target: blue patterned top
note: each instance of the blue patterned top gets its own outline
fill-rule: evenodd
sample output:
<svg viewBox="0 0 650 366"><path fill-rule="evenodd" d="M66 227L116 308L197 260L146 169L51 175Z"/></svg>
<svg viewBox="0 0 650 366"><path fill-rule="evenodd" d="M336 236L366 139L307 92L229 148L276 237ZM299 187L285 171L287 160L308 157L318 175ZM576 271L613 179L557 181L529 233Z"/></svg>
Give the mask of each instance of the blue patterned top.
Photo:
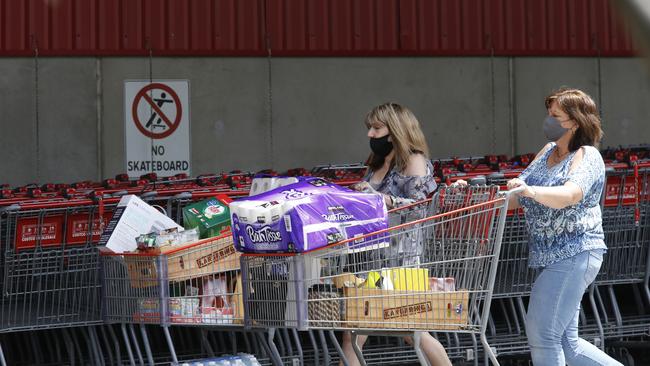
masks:
<svg viewBox="0 0 650 366"><path fill-rule="evenodd" d="M392 196L395 207L401 207L425 199L436 190L437 186L433 173L434 169L430 161L427 159L426 164L427 172L425 176L410 176L404 175L393 168L386 174L381 183L377 184L370 182L374 172L369 171L364 178L365 181L369 182L373 189L381 193Z"/></svg>
<svg viewBox="0 0 650 366"><path fill-rule="evenodd" d="M560 209L554 209L538 203L531 198L521 197L520 202L524 210L529 236L529 267L543 267L578 254L586 250L605 249L600 202L605 182L605 167L600 152L593 146L583 146L584 153L582 161L570 174L571 163L576 152L572 152L559 163L548 169L547 161L551 154L556 148L553 142L551 147L522 172L519 178L526 182L528 186L560 186L570 181L578 185L583 193L583 198L578 204Z"/></svg>

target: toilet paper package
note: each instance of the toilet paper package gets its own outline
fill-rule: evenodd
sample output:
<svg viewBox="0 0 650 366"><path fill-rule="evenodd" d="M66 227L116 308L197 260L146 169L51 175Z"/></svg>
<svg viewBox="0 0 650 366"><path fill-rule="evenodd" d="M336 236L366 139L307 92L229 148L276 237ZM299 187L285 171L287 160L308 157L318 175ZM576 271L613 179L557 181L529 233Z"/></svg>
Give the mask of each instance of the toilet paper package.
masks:
<svg viewBox="0 0 650 366"><path fill-rule="evenodd" d="M255 176L252 181L249 196L253 196L287 185L291 184L296 183L303 179L302 177L295 177L273 176Z"/></svg>
<svg viewBox="0 0 650 366"><path fill-rule="evenodd" d="M304 252L318 248L346 239L358 237L388 228L387 211L382 195L372 193L360 193L336 185L319 178L309 178L257 195L234 201L230 205L234 241L236 249L242 252L257 253L288 252ZM367 238L359 238L348 245L358 249L366 245L375 244L378 239L375 235Z"/></svg>

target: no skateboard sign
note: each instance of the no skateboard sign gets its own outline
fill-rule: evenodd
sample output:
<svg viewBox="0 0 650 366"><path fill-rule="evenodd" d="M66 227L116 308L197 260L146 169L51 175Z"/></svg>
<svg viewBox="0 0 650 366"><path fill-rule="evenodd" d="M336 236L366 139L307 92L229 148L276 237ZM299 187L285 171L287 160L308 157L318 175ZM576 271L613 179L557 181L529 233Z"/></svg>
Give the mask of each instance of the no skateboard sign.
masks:
<svg viewBox="0 0 650 366"><path fill-rule="evenodd" d="M176 92L170 87L161 83L152 83L142 88L137 94L132 104L132 108L133 120L140 132L146 136L155 139L162 139L172 134L180 124L182 115L182 104ZM158 98L151 98L157 94Z"/></svg>
<svg viewBox="0 0 650 366"><path fill-rule="evenodd" d="M126 151L126 169L129 177L138 177L147 173L154 172L161 176L170 176L180 173L190 174L189 111L189 82L185 80L179 80L157 81L125 81L125 129Z"/></svg>

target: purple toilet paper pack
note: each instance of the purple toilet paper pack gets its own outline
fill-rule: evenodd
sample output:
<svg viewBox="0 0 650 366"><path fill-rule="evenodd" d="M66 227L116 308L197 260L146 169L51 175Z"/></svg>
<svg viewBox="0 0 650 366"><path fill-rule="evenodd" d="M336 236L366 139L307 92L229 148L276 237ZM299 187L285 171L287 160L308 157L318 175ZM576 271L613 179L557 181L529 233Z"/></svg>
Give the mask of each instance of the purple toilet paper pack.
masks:
<svg viewBox="0 0 650 366"><path fill-rule="evenodd" d="M257 253L286 252L304 252L318 248L343 240L360 236L388 228L387 212L383 197L377 194L361 193L327 182L319 178L310 178L257 195L237 200L230 204L233 237L236 249L242 252ZM378 242L378 238L374 236L366 239L360 238L348 244L356 249Z"/></svg>

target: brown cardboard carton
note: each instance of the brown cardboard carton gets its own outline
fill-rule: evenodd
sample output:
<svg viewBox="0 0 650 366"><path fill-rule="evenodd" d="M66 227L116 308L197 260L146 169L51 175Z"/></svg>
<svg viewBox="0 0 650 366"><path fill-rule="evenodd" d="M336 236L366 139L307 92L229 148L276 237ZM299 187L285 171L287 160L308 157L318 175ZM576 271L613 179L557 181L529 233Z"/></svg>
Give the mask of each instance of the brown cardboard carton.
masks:
<svg viewBox="0 0 650 366"><path fill-rule="evenodd" d="M346 300L345 320L347 327L367 329L397 329L420 330L454 330L466 328L468 324L468 307L469 293L465 291L437 292L409 291L398 291L362 288L344 288L344 296Z"/></svg>
<svg viewBox="0 0 650 366"><path fill-rule="evenodd" d="M239 253L234 248L231 235L227 234L219 237L211 238L180 247L168 246L149 251L124 255L132 287L138 288L155 286L159 284L159 274L168 281L182 281L210 274L221 273L240 269Z"/></svg>

